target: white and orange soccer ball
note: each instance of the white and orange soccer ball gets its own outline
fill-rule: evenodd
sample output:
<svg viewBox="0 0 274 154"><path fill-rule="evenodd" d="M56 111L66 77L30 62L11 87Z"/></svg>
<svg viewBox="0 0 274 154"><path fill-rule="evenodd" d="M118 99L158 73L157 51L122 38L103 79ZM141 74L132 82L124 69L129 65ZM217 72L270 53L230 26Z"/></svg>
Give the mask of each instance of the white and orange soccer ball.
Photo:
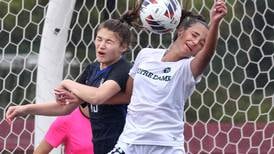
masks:
<svg viewBox="0 0 274 154"><path fill-rule="evenodd" d="M181 15L181 11L182 11L180 3L176 0L143 0L140 11L140 18L144 28L148 29L154 33L161 34L169 32L174 30L178 25L180 21Z"/></svg>

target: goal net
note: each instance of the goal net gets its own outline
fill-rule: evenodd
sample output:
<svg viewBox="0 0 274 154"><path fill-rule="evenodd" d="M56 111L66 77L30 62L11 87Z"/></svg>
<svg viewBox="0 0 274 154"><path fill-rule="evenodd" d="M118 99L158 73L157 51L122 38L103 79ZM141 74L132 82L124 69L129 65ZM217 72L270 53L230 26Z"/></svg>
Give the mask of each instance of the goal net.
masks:
<svg viewBox="0 0 274 154"><path fill-rule="evenodd" d="M185 149L189 153L274 153L274 25L274 4L272 0L227 0L228 13L220 26L220 35L215 55L203 75L192 96L188 100L184 111L185 123ZM32 153L34 145L40 142L52 119L42 120L33 116L18 117L11 126L5 121L4 114L8 107L12 105L35 103L39 101L45 101L52 97L52 91L55 85L62 79L77 79L87 64L94 62L95 57L93 40L95 36L95 29L101 22L111 17L115 18L134 6L134 0L77 0L59 1L60 2L73 4L70 10L70 5L65 5L67 13L56 23L60 26L47 28L53 32L52 36L46 33L46 23L51 22L51 18L60 17L62 8L56 8L56 13L47 14L52 6L63 6L58 4L58 0L0 0L0 120L0 153ZM159 35L132 28L133 40L130 52L125 55L129 61L133 62L140 49L146 47L167 48L173 39L173 33ZM184 8L203 15L209 20L209 10L213 4L213 0L182 0L180 2ZM55 34L63 35L59 41L65 45L52 49L42 45L49 45L47 39L56 44ZM43 127L42 133L37 132ZM64 34L62 29L68 30ZM43 126L36 126L37 122Z"/></svg>

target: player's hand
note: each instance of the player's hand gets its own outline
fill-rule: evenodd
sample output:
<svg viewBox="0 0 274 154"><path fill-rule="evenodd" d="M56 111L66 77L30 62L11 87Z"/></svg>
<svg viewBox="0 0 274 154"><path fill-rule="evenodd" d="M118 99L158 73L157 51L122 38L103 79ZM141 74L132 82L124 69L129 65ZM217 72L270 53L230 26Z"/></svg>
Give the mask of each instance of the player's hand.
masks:
<svg viewBox="0 0 274 154"><path fill-rule="evenodd" d="M69 92L63 89L61 89L55 88L54 91L54 93L57 103L64 105L69 104L69 102L67 100L68 94L65 94Z"/></svg>
<svg viewBox="0 0 274 154"><path fill-rule="evenodd" d="M62 104L62 105L69 104L69 103L66 99L67 96L69 96L65 94L69 92L62 84L63 81L62 80L61 84L60 84L54 89L54 93L57 103Z"/></svg>
<svg viewBox="0 0 274 154"><path fill-rule="evenodd" d="M54 93L56 97L57 102L63 105L73 103L80 103L81 101L77 96L72 93L68 91L63 89L59 89L55 88L54 91Z"/></svg>
<svg viewBox="0 0 274 154"><path fill-rule="evenodd" d="M5 116L8 123L11 124L15 117L21 116L25 115L23 114L24 112L24 106L19 106L19 105L17 106L10 106L7 111Z"/></svg>
<svg viewBox="0 0 274 154"><path fill-rule="evenodd" d="M214 22L219 23L222 18L227 14L227 8L226 4L224 0L215 0L215 1L212 7L211 12L211 22Z"/></svg>

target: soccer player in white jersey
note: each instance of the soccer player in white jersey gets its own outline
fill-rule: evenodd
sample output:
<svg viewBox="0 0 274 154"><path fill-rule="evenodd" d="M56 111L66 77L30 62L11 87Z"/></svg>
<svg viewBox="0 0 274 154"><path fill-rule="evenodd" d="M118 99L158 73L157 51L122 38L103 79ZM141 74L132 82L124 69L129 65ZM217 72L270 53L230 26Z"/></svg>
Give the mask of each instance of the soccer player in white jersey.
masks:
<svg viewBox="0 0 274 154"><path fill-rule="evenodd" d="M184 146L184 137L183 133L184 125L183 114L185 101L192 93L197 82L199 82L200 76L203 72L213 56L218 36L218 31L220 22L227 12L226 3L222 0L218 0L214 2L210 15L210 26L207 25L205 21L201 16L195 15L189 12L183 11L180 23L176 30L176 36L175 40L168 49L159 49L145 48L140 51L130 72L129 83L133 84L133 89L130 103L128 107L128 112L124 129L115 148L109 154L180 154L185 153Z"/></svg>

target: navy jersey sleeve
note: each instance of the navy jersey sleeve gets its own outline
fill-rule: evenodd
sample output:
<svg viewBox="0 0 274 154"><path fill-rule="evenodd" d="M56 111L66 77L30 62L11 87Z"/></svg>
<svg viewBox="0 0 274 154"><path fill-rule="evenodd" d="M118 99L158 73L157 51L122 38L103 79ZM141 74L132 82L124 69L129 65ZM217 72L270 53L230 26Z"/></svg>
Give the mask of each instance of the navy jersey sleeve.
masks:
<svg viewBox="0 0 274 154"><path fill-rule="evenodd" d="M113 65L112 71L110 73L108 77L108 80L113 80L120 86L121 90L121 91L125 91L127 81L129 76L128 74L131 67L132 66L131 63L130 63L123 58L121 58L117 63Z"/></svg>

